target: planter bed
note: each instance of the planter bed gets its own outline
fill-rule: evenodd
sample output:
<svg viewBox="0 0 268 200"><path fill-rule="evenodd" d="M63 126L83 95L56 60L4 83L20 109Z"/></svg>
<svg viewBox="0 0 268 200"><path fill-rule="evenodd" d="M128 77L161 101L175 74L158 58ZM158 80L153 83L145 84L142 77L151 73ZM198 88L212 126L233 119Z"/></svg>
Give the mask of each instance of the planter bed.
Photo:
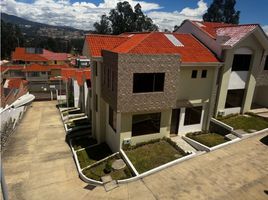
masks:
<svg viewBox="0 0 268 200"><path fill-rule="evenodd" d="M263 129L268 128L268 121L267 121L261 117L256 116L252 114L249 114L245 115L232 115L220 118L218 119L221 121L226 124L227 124L232 127L236 130L239 129L243 130L248 133L255 132L254 130L258 131Z"/></svg>
<svg viewBox="0 0 268 200"><path fill-rule="evenodd" d="M97 144L97 142L94 138L84 137L79 137L81 138L76 138L72 140L72 145L75 151L77 151L77 150L85 148L95 144Z"/></svg>
<svg viewBox="0 0 268 200"><path fill-rule="evenodd" d="M206 133L199 132L195 133L190 133L186 134L186 136L208 147L213 147L226 142L230 141L229 139L225 138L226 137L222 135L217 133Z"/></svg>
<svg viewBox="0 0 268 200"><path fill-rule="evenodd" d="M91 122L87 119L83 119L79 120L75 120L71 122L65 124L67 124L67 127L68 129L76 127L85 125L89 125L90 123Z"/></svg>
<svg viewBox="0 0 268 200"><path fill-rule="evenodd" d="M82 169L110 155L112 155L112 152L106 143L102 143L96 146L87 148L76 152L81 169Z"/></svg>
<svg viewBox="0 0 268 200"><path fill-rule="evenodd" d="M107 171L107 165L110 166L111 166L114 161L118 159L121 159L121 156L118 154L96 165L89 168L84 169L82 172L87 178L93 179L99 181L101 181L101 177L106 176L104 175L109 175L111 176L113 180L120 180L130 178L132 177L132 174L130 170L127 165L122 169L117 170L113 169L109 169L112 171L108 172Z"/></svg>
<svg viewBox="0 0 268 200"><path fill-rule="evenodd" d="M145 143L137 144L136 146L127 148L126 147L125 152L131 162L139 173L142 173L162 165L174 160L182 157L188 155L188 154L178 147L171 140L166 138L166 139L153 140L147 143Z"/></svg>
<svg viewBox="0 0 268 200"><path fill-rule="evenodd" d="M80 109L78 108L74 109L73 109L69 111L64 111L63 110L62 115L65 116L72 114L78 114L82 113Z"/></svg>

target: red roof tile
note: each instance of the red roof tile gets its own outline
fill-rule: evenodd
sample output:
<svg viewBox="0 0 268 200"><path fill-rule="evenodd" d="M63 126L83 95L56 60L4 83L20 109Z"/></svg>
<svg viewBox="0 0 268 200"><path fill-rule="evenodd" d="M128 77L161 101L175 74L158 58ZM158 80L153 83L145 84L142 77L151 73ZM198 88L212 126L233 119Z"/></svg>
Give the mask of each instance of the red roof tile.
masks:
<svg viewBox="0 0 268 200"><path fill-rule="evenodd" d="M48 66L36 64L30 64L32 65L27 65L22 71L26 72L30 72L45 71L43 72L47 71L50 71L50 68Z"/></svg>
<svg viewBox="0 0 268 200"><path fill-rule="evenodd" d="M103 35L99 35L91 34L86 36L86 39L88 46L90 54L94 57L101 57L101 50L106 49L106 50L110 50L118 46L130 38L122 36Z"/></svg>
<svg viewBox="0 0 268 200"><path fill-rule="evenodd" d="M68 58L68 54L64 53L57 53L49 51L45 49L43 49L43 53L41 54L28 53L26 52L26 48L18 47L17 47L13 53L12 51L12 60L16 60L31 61L41 61L58 60L67 60Z"/></svg>
<svg viewBox="0 0 268 200"><path fill-rule="evenodd" d="M64 67L61 71L61 73L62 77L67 79L72 78L78 81L77 82L81 87L84 84L86 80L90 80L90 77L91 73L90 69L82 69L72 68L64 69Z"/></svg>
<svg viewBox="0 0 268 200"><path fill-rule="evenodd" d="M169 33L153 32L150 33L135 33L131 34L131 37L127 37L125 40L121 40L121 44L116 47L112 48L113 45L109 46L109 49L96 45L106 38L103 36L99 37L88 35L87 41L90 43L87 45L94 49L95 44L97 47L92 55L93 56L97 55L101 55L101 50L108 50L119 53L142 54L180 54L182 62L218 62L217 58L216 58L212 52L203 45L194 37L190 34ZM181 46L176 46L168 39L167 34L184 45ZM106 41L109 41L110 36L107 36ZM119 36L120 38L123 36Z"/></svg>
<svg viewBox="0 0 268 200"><path fill-rule="evenodd" d="M8 79L6 80L7 82L8 89L9 88L11 89L14 88L18 89L21 85L21 84L25 85L29 82L28 81L18 78L11 78L13 79Z"/></svg>

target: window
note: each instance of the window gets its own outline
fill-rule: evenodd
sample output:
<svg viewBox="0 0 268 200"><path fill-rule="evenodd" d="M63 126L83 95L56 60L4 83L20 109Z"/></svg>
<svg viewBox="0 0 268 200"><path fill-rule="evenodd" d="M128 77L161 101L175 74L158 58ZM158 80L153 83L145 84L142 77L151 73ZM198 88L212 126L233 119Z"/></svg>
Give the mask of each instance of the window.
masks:
<svg viewBox="0 0 268 200"><path fill-rule="evenodd" d="M244 94L244 89L237 89L233 90L228 90L226 99L225 108L231 108L238 107L242 107L243 100Z"/></svg>
<svg viewBox="0 0 268 200"><path fill-rule="evenodd" d="M191 78L197 78L197 73L198 71L197 70L193 70L192 73Z"/></svg>
<svg viewBox="0 0 268 200"><path fill-rule="evenodd" d="M201 120L202 108L202 106L197 106L199 107L195 107L187 108L185 110L185 116L184 125L187 125L200 124Z"/></svg>
<svg viewBox="0 0 268 200"><path fill-rule="evenodd" d="M234 55L233 63L232 67L232 71L248 71L250 66L251 59L251 55Z"/></svg>
<svg viewBox="0 0 268 200"><path fill-rule="evenodd" d="M206 78L207 76L207 70L202 70L201 78Z"/></svg>
<svg viewBox="0 0 268 200"><path fill-rule="evenodd" d="M114 131L116 132L116 119L117 115L115 111L109 106L109 124Z"/></svg>
<svg viewBox="0 0 268 200"><path fill-rule="evenodd" d="M268 70L268 56L267 54L266 59L264 69L264 70Z"/></svg>
<svg viewBox="0 0 268 200"><path fill-rule="evenodd" d="M159 133L160 131L160 125L161 117L161 113L149 113L151 114L147 114L133 115L132 120L132 136L137 136L142 135L155 133Z"/></svg>
<svg viewBox="0 0 268 200"><path fill-rule="evenodd" d="M39 72L30 72L30 77L39 77Z"/></svg>
<svg viewBox="0 0 268 200"><path fill-rule="evenodd" d="M57 61L54 61L54 64L57 64Z"/></svg>
<svg viewBox="0 0 268 200"><path fill-rule="evenodd" d="M164 90L164 85L165 73L134 73L133 78L133 93L153 92L160 92Z"/></svg>
<svg viewBox="0 0 268 200"><path fill-rule="evenodd" d="M46 75L46 72L41 72L42 75Z"/></svg>
<svg viewBox="0 0 268 200"><path fill-rule="evenodd" d="M96 93L95 98L95 109L97 113L98 111L98 95Z"/></svg>

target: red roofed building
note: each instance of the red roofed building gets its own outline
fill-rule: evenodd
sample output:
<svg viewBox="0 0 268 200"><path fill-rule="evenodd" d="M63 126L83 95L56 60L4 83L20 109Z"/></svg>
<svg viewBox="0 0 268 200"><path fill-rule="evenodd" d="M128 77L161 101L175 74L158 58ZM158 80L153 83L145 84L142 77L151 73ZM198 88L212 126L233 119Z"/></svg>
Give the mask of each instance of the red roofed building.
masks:
<svg viewBox="0 0 268 200"><path fill-rule="evenodd" d="M39 48L27 48L17 47L13 53L12 51L12 61L13 63L24 64L28 64L35 63L47 65L61 65L69 63L68 56L68 54L66 53L57 53L49 51L45 49Z"/></svg>
<svg viewBox="0 0 268 200"><path fill-rule="evenodd" d="M5 79L1 84L1 103L0 107L3 108L4 108L9 105L10 105L14 102L20 97L28 92L28 81L18 78L14 78L10 79Z"/></svg>
<svg viewBox="0 0 268 200"><path fill-rule="evenodd" d="M37 100L38 100L40 96L40 99L51 99L51 91L53 94L53 96L57 96L56 95L55 89L60 89L59 86L60 84L58 79L53 79L53 77L56 77L61 75L61 70L64 69L68 69L71 67L70 66L66 64L58 65L43 65L35 63L31 63L33 64L21 65L11 65L1 66L1 77L5 79L15 78L19 78L27 80L29 83L29 91L35 95ZM63 94L66 91L62 91ZM40 94L43 93L45 94Z"/></svg>
<svg viewBox="0 0 268 200"><path fill-rule="evenodd" d="M257 107L268 107L268 38L259 24L243 24L237 25L220 23L196 21L185 20L176 32L181 33L191 33L212 51L224 64L220 71L219 78L220 82L217 97L218 100L215 111L215 116L220 115L227 115L233 113L243 113L248 112Z"/></svg>
<svg viewBox="0 0 268 200"><path fill-rule="evenodd" d="M90 109L91 111L91 105L90 101L91 101L90 97L91 91L91 73L90 69L84 69L70 68L66 68L61 70L61 79L65 81L66 85L65 83L67 93L68 105L71 106L79 107L84 113L88 115L89 118L91 118ZM73 106L72 104L73 101Z"/></svg>
<svg viewBox="0 0 268 200"><path fill-rule="evenodd" d="M216 84L218 70L221 64L216 56L192 34L166 33L156 32L147 32L145 33L126 33L118 36L100 35L87 35L84 44L83 54L91 60L91 65L92 69L91 78L92 87L91 92L92 133L95 133L96 139L100 142L105 141L113 151L117 151L121 148L123 143L134 145L137 143L164 137L170 137L170 135L182 135L188 132L207 130L209 125L215 102Z"/></svg>

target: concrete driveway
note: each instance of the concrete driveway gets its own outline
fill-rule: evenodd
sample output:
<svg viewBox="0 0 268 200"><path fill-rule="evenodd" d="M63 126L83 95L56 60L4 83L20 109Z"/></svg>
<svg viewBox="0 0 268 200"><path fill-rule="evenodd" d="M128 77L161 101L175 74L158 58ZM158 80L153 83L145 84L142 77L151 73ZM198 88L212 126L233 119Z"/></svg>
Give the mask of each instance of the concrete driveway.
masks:
<svg viewBox="0 0 268 200"><path fill-rule="evenodd" d="M136 199L140 200L159 199L177 199L206 200L210 199L219 200L241 199L242 200L267 200L268 196L265 192L268 188L268 146L259 142L260 138L264 137L267 133L244 140L240 142L200 156L169 168L140 180L131 183L125 184L107 193L105 191L103 187L92 187L83 182L79 179L70 149L64 140L65 135L58 111L55 106L55 102L34 102L16 131L13 135L2 158L6 179L8 186L10 199L15 200L83 200L90 199L94 200L103 199Z"/></svg>

